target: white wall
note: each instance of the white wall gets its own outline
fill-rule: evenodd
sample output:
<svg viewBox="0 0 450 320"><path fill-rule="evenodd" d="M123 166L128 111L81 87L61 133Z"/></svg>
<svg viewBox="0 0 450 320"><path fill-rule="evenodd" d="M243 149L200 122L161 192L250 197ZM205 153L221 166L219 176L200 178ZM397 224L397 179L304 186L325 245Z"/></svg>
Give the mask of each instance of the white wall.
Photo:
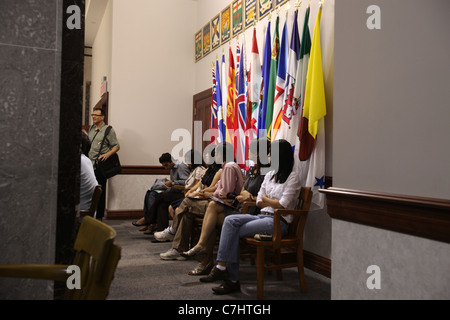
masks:
<svg viewBox="0 0 450 320"><path fill-rule="evenodd" d="M92 46L92 67L91 80L92 82L90 96L90 111L101 98L100 89L103 77L106 76L108 80L108 87L111 83L112 43L112 19L113 1L109 0L102 19L94 42Z"/></svg>
<svg viewBox="0 0 450 320"><path fill-rule="evenodd" d="M194 94L194 38L197 2L189 0L153 1L143 0L109 0L93 48L93 56L91 109L100 98L100 87L103 76L107 76L110 95L109 116L109 123L114 127L121 146L119 154L122 165L159 165L158 159L162 153L171 151L178 141L171 142L171 134L175 129L184 128L191 131L192 123L192 98ZM156 177L152 176L133 176L130 183L130 176L119 176L109 180L107 206L108 210L131 210L142 209L145 192L151 185Z"/></svg>
<svg viewBox="0 0 450 320"><path fill-rule="evenodd" d="M194 94L194 38L196 15L196 3L190 0L169 1L165 0L153 1L143 0L121 1L114 0L113 5L112 63L110 121L117 133L121 147L120 154L122 165L159 165L158 159L162 153L171 151L178 142L171 142L171 133L178 128L192 129L192 98Z"/></svg>

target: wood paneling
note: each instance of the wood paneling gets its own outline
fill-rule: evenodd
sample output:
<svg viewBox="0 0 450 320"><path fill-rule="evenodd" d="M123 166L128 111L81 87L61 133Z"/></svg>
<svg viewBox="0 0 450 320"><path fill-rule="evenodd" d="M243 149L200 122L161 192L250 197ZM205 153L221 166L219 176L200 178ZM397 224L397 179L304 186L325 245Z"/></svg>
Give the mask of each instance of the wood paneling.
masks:
<svg viewBox="0 0 450 320"><path fill-rule="evenodd" d="M168 175L170 174L170 170L163 168L165 167L159 166L149 166L129 165L125 165L127 166L122 166L122 170L121 175Z"/></svg>
<svg viewBox="0 0 450 320"><path fill-rule="evenodd" d="M194 139L194 121L202 121L202 137L206 130L210 129L211 106L212 98L212 88L196 94L193 98L193 125L192 136ZM208 141L202 141L202 150L210 143L209 139ZM192 141L192 145L195 146L194 141Z"/></svg>
<svg viewBox="0 0 450 320"><path fill-rule="evenodd" d="M330 188L319 191L326 194L328 214L332 218L388 230L439 241L450 243L450 200L403 195L338 188Z"/></svg>

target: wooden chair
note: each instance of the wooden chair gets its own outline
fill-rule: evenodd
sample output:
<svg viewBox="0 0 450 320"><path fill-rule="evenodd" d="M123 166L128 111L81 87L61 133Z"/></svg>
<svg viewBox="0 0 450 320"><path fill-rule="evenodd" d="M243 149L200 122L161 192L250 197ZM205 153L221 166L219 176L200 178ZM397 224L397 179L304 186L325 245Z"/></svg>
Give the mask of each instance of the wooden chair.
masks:
<svg viewBox="0 0 450 320"><path fill-rule="evenodd" d="M121 248L117 245L113 243L116 236L115 230L109 226L89 216L85 216L82 221L74 246L75 254L73 265L79 266L80 270L80 289L66 289L64 299L71 300L102 300L106 299L119 259L120 261ZM20 264L16 265L0 265L0 277L27 278L61 281L67 282L68 277L72 276L73 272L66 273L69 265L33 265Z"/></svg>
<svg viewBox="0 0 450 320"><path fill-rule="evenodd" d="M80 216L82 217L87 216L94 217L102 192L102 186L99 184L95 187L91 202L90 208L87 210L80 210Z"/></svg>
<svg viewBox="0 0 450 320"><path fill-rule="evenodd" d="M299 198L299 202L295 210L279 209L274 211L274 233L271 241L263 241L257 240L251 237L247 237L242 239L245 245L256 250L257 282L257 299L263 299L264 271L277 270L277 274L278 280L282 280L282 276L281 269L286 268L297 267L299 276L300 287L302 292L306 292L306 285L304 275L303 252L303 237L306 221L312 198L312 192L310 187L302 187ZM287 236L281 237L281 223L280 217L284 215L293 215L294 219L290 225ZM281 255L285 252L294 251L296 252L296 261L289 263L282 263ZM274 260L266 265L265 252L266 250L274 253ZM245 214L250 206L256 206L254 201L249 203L244 203L243 210Z"/></svg>

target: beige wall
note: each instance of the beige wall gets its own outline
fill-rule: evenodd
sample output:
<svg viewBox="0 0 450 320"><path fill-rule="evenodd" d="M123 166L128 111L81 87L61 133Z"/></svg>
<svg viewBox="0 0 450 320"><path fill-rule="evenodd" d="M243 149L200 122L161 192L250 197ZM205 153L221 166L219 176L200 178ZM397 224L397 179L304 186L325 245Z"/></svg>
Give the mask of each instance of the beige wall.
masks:
<svg viewBox="0 0 450 320"><path fill-rule="evenodd" d="M92 56L91 61L92 65L91 74L91 79L90 111L101 98L100 91L101 84L104 76L106 76L108 81L108 86L110 86L111 80L111 72L112 64L111 66L112 52L112 23L113 1L109 0L102 19L94 42L92 46Z"/></svg>
<svg viewBox="0 0 450 320"><path fill-rule="evenodd" d="M178 143L171 141L172 132L178 128L192 129L192 97L194 93L193 77L194 71L193 57L194 53L193 35L195 31L196 3L188 0L167 1L163 0L155 1L142 0L124 1L115 0L113 8L112 66L111 101L110 119L120 140L121 148L121 162L126 165L159 165L158 159L162 153L169 152Z"/></svg>
<svg viewBox="0 0 450 320"><path fill-rule="evenodd" d="M449 142L450 132L450 94L448 78L450 67L448 60L450 44L447 40L450 27L448 18L449 2L445 0L424 1L420 0L398 1L377 0L340 0L336 2L335 100L333 168L334 183L336 187L446 199L450 199L450 146ZM448 299L450 295L450 244L337 220L332 220L332 299ZM370 30L365 26L369 15L365 12L370 5L378 5L381 13L381 30ZM380 269L381 289L367 289L366 282L370 275L365 272L370 265L377 265Z"/></svg>
<svg viewBox="0 0 450 320"><path fill-rule="evenodd" d="M92 89L91 108L100 98L100 87L103 76L107 76L110 95L109 116L109 123L114 127L121 146L119 154L122 165L159 165L158 157L163 153L170 151L179 141L171 141L172 132L179 127L191 131L192 123L192 98L194 94L194 49L193 36L195 32L196 10L197 6L195 1L187 0L168 1L128 0L109 0L93 47ZM156 177L148 176L133 176L135 181L131 182L128 176L115 176L109 183L107 206L109 210L131 210L142 209L145 190L149 188Z"/></svg>

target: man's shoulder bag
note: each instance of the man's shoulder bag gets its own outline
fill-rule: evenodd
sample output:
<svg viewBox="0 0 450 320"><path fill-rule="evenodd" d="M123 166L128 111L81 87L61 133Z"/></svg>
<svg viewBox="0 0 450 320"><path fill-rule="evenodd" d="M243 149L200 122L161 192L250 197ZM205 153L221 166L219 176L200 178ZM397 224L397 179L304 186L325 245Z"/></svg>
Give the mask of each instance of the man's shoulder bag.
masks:
<svg viewBox="0 0 450 320"><path fill-rule="evenodd" d="M105 180L110 178L120 173L121 173L121 166L119 158L117 154L118 153L115 153L108 158L109 159L103 161L99 161L98 158L100 156L102 148L106 138L109 133L111 129L111 126L108 126L105 132L105 134L101 144L100 151L97 157L96 164L96 168L97 174L105 179Z"/></svg>

